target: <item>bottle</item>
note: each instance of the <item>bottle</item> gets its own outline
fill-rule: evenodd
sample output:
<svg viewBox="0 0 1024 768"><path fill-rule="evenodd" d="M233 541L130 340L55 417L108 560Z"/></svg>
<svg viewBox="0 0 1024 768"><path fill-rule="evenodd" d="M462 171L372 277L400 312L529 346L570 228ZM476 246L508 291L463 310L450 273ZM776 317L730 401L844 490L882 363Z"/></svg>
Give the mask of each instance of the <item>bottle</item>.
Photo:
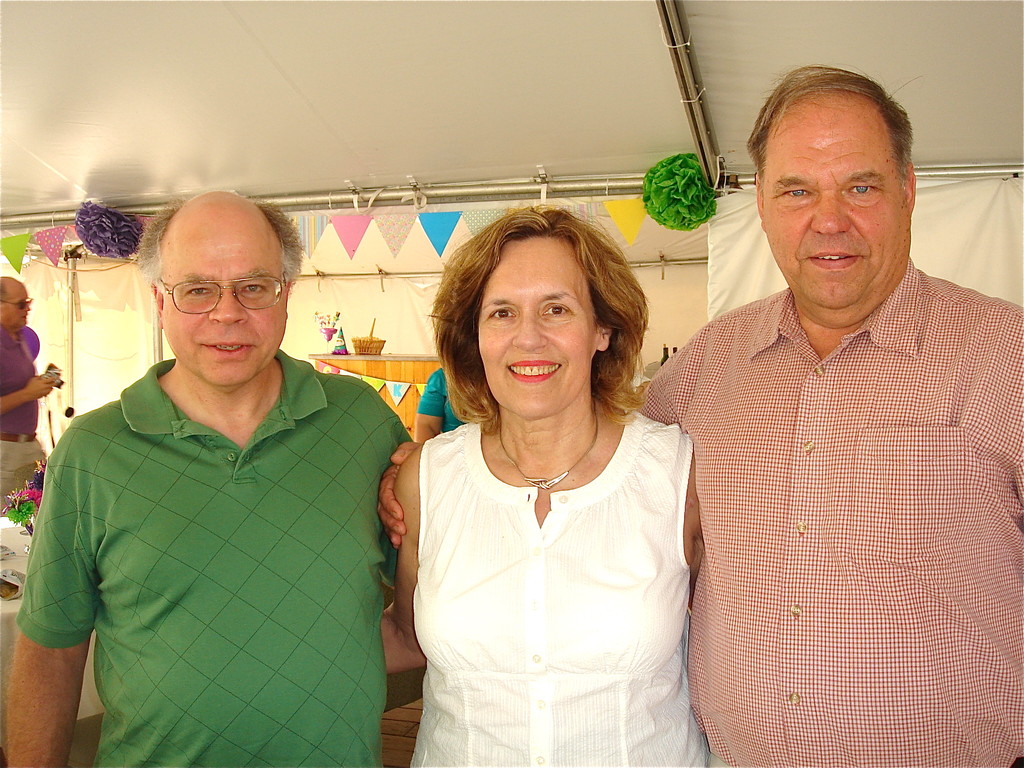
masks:
<svg viewBox="0 0 1024 768"><path fill-rule="evenodd" d="M677 353L678 349L677 347L673 346L672 349L672 356L673 356Z"/></svg>
<svg viewBox="0 0 1024 768"><path fill-rule="evenodd" d="M663 354L659 365L664 365L667 361L669 357L668 346L664 344L663 349Z"/></svg>

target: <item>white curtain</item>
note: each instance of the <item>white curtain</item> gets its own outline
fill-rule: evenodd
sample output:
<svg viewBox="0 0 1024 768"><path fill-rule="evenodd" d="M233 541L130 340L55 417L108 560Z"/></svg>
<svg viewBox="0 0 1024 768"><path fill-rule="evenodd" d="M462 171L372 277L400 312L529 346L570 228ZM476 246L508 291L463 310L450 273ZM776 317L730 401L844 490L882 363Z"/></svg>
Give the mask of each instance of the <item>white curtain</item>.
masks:
<svg viewBox="0 0 1024 768"><path fill-rule="evenodd" d="M937 183L919 179L915 210L913 215L911 257L917 267L930 274L1018 304L1024 302L1024 251L1022 211L1022 180L1017 178ZM747 190L719 199L717 216L709 224L708 313L711 318L736 307L783 289L786 285L774 261L759 223L754 190Z"/></svg>

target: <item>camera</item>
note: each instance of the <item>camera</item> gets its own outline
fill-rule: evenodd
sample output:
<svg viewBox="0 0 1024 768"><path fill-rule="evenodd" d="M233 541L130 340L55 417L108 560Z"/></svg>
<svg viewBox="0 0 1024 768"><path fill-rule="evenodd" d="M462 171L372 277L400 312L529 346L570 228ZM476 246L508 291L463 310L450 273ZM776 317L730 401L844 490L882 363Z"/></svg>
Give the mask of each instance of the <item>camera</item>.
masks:
<svg viewBox="0 0 1024 768"><path fill-rule="evenodd" d="M60 388L63 386L64 382L61 377L61 371L58 367L51 363L50 363L45 371L40 377L50 382L54 388Z"/></svg>

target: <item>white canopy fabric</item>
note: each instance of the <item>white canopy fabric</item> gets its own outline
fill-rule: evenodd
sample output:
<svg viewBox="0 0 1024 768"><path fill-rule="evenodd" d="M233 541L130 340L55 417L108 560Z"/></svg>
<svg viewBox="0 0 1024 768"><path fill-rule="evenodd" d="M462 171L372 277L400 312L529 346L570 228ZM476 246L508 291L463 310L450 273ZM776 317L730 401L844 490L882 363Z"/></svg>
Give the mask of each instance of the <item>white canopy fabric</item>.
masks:
<svg viewBox="0 0 1024 768"><path fill-rule="evenodd" d="M1024 300L1024 235L1022 179L1008 178L941 183L919 181L912 227L911 257L917 267L930 274L1018 304ZM713 318L729 310L784 289L786 284L774 261L760 225L754 190L746 190L718 200L718 213L709 224L708 317Z"/></svg>

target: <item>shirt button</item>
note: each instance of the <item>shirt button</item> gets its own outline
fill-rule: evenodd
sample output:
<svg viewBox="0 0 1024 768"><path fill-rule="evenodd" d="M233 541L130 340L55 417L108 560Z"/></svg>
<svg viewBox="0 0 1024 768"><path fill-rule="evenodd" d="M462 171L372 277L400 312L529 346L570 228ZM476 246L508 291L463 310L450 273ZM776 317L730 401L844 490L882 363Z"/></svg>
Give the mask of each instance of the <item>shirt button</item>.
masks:
<svg viewBox="0 0 1024 768"><path fill-rule="evenodd" d="M803 444L803 448L804 452L809 454L815 449L815 445L812 441L808 440Z"/></svg>
<svg viewBox="0 0 1024 768"><path fill-rule="evenodd" d="M569 496L562 494L559 498L559 503L564 504L568 503L569 498L567 497Z"/></svg>
<svg viewBox="0 0 1024 768"><path fill-rule="evenodd" d="M808 530L808 525L802 521L798 521L795 526L798 533L802 535Z"/></svg>
<svg viewBox="0 0 1024 768"><path fill-rule="evenodd" d="M536 705L538 709L542 710L546 708L546 702L543 700L538 700Z"/></svg>
<svg viewBox="0 0 1024 768"><path fill-rule="evenodd" d="M789 695L788 699L789 703L796 705L800 703L801 699L800 695L794 692Z"/></svg>
<svg viewBox="0 0 1024 768"><path fill-rule="evenodd" d="M537 765L544 765L546 761L544 757L540 756L538 756L535 761Z"/></svg>
<svg viewBox="0 0 1024 768"><path fill-rule="evenodd" d="M532 658L532 661L537 664L541 663L542 659L543 658L539 655L534 654Z"/></svg>
<svg viewBox="0 0 1024 768"><path fill-rule="evenodd" d="M237 457L235 453L233 452L228 452L225 457L227 461L235 461Z"/></svg>
<svg viewBox="0 0 1024 768"><path fill-rule="evenodd" d="M814 368L814 371L815 375L820 377L825 375L824 374L824 370L822 366L818 366Z"/></svg>
<svg viewBox="0 0 1024 768"><path fill-rule="evenodd" d="M790 610L791 614L795 617L799 617L802 613L802 608L798 605L791 605Z"/></svg>
<svg viewBox="0 0 1024 768"><path fill-rule="evenodd" d="M538 557L541 555L542 551L540 547L534 547L532 551L531 550L531 555L534 557Z"/></svg>

